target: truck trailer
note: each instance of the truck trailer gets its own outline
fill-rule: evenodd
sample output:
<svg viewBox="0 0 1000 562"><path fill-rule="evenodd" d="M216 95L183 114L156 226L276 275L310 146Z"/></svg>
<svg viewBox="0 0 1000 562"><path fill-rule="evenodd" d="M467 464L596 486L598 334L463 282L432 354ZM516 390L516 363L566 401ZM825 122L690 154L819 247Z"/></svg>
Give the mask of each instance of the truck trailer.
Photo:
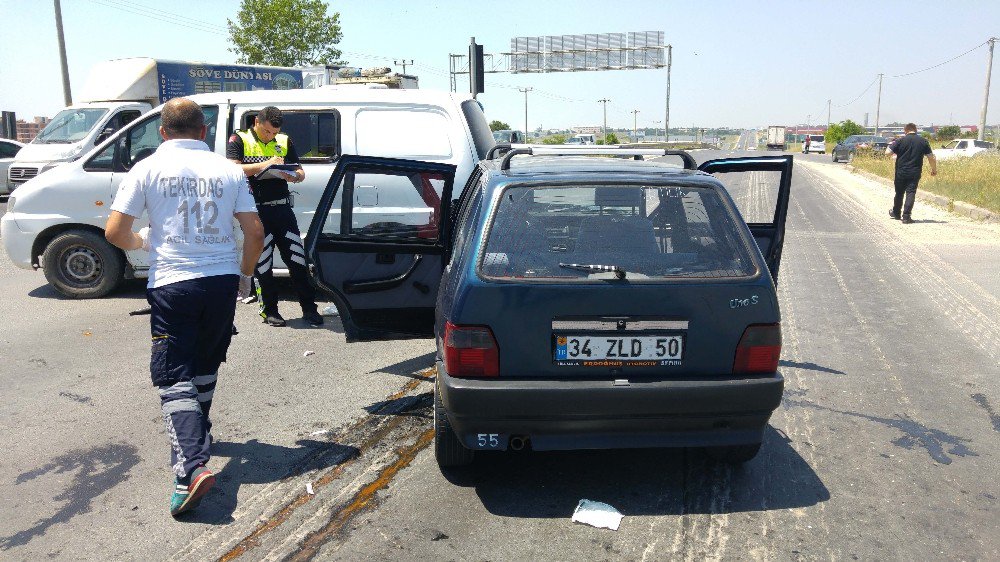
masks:
<svg viewBox="0 0 1000 562"><path fill-rule="evenodd" d="M786 127L782 126L768 126L767 133L766 148L769 150L785 150L786 146L785 140L786 136Z"/></svg>
<svg viewBox="0 0 1000 562"><path fill-rule="evenodd" d="M34 139L20 150L8 170L8 180L12 189L45 171L61 164L79 159L120 129L146 112L172 98L202 93L301 88L303 83L303 69L230 64L225 65L140 58L125 58L98 63L92 70L79 96L80 101L60 111Z"/></svg>

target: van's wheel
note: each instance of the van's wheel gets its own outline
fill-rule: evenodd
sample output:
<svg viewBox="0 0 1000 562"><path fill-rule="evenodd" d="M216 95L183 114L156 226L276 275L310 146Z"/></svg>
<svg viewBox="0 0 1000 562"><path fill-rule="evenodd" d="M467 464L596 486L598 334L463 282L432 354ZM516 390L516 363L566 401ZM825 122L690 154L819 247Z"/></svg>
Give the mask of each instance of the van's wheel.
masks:
<svg viewBox="0 0 1000 562"><path fill-rule="evenodd" d="M99 298L105 296L117 288L124 278L125 260L122 252L110 244L100 234L83 230L71 230L56 236L47 246L42 257L43 270L47 280L59 293L72 298Z"/></svg>
<svg viewBox="0 0 1000 562"><path fill-rule="evenodd" d="M451 426L440 399L437 384L435 384L433 405L434 423L434 446L435 456L439 466L443 468L466 466L472 463L475 452L467 448L461 443Z"/></svg>
<svg viewBox="0 0 1000 562"><path fill-rule="evenodd" d="M747 445L740 445L709 447L705 448L706 454L714 460L725 463L732 464L741 464L754 458L757 454L761 446L761 443Z"/></svg>

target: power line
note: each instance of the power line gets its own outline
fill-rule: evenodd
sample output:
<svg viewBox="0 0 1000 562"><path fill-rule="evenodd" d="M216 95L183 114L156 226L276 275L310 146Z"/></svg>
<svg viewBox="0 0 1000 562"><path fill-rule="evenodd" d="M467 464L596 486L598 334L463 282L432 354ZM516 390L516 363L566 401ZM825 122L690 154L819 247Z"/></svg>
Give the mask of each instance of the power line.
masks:
<svg viewBox="0 0 1000 562"><path fill-rule="evenodd" d="M877 76L859 95L850 102L846 103L847 104L834 105L834 107L845 107L851 105L857 101L879 80Z"/></svg>
<svg viewBox="0 0 1000 562"><path fill-rule="evenodd" d="M124 5L111 3L111 0L89 0L90 2L155 20L206 33L217 35L224 35L227 30L222 27L195 20L167 12L157 11L147 11L140 7L132 5ZM177 18L191 20L188 22L178 21Z"/></svg>
<svg viewBox="0 0 1000 562"><path fill-rule="evenodd" d="M974 51L987 44L989 41L987 40L964 52L963 53L945 61L923 69L911 72L892 76L894 78L904 77L920 73L945 65Z"/></svg>

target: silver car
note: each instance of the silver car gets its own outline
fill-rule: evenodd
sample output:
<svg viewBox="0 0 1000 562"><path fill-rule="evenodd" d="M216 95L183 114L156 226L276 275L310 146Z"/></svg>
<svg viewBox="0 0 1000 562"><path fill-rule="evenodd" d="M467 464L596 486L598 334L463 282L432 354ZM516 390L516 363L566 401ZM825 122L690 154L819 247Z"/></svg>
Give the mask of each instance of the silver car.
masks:
<svg viewBox="0 0 1000 562"><path fill-rule="evenodd" d="M0 139L0 195L9 195L13 189L8 180L8 169L13 161L15 156L23 146L23 144L13 140L5 139Z"/></svg>

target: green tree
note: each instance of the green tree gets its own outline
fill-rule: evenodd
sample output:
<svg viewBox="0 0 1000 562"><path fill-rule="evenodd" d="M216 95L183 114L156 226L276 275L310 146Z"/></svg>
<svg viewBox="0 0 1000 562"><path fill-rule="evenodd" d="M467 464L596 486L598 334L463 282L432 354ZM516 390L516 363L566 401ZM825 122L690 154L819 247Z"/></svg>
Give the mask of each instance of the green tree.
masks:
<svg viewBox="0 0 1000 562"><path fill-rule="evenodd" d="M935 135L937 140L951 140L960 136L961 130L959 126L950 125L938 127Z"/></svg>
<svg viewBox="0 0 1000 562"><path fill-rule="evenodd" d="M494 132L500 130L511 130L510 125L504 122L498 120L494 120L489 123L490 130Z"/></svg>
<svg viewBox="0 0 1000 562"><path fill-rule="evenodd" d="M327 4L321 0L241 0L241 5L235 20L227 19L231 52L237 54L237 62L245 64L259 64L292 67L319 65L342 65L341 51L334 47L342 38L338 12L327 16Z"/></svg>
<svg viewBox="0 0 1000 562"><path fill-rule="evenodd" d="M849 119L839 123L831 124L825 134L825 142L829 145L835 145L852 135L859 135L865 133L865 128Z"/></svg>
<svg viewBox="0 0 1000 562"><path fill-rule="evenodd" d="M564 135L557 134L555 135L548 136L542 139L542 143L547 145L564 144L568 136Z"/></svg>

